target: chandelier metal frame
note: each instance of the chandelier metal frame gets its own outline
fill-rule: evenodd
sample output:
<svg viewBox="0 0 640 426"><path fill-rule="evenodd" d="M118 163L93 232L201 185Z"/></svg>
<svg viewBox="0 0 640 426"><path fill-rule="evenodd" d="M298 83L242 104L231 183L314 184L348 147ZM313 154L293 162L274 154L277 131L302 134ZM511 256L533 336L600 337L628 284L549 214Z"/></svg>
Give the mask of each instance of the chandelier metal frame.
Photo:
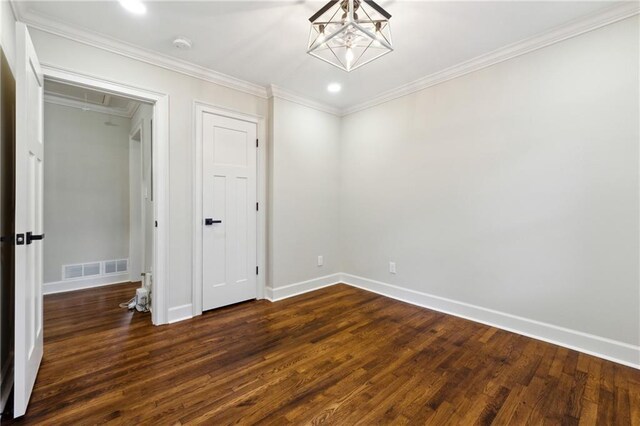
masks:
<svg viewBox="0 0 640 426"><path fill-rule="evenodd" d="M389 21L391 16L388 12L372 0L331 0L310 18L311 26L307 53L321 60L348 72L352 71L393 51Z"/></svg>

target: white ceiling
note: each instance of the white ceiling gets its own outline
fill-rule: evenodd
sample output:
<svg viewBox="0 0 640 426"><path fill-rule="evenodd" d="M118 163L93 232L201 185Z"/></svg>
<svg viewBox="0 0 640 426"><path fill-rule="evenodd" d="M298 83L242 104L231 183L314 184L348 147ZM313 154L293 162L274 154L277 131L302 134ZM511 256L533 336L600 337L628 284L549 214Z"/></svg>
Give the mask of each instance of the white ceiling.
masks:
<svg viewBox="0 0 640 426"><path fill-rule="evenodd" d="M28 2L20 4L21 14L52 20L189 62L238 78L265 86L273 84L338 108L345 108L365 101L381 93L508 45L545 32L571 21L612 6L612 2L578 1L551 2L497 1L448 2L379 0L380 4L392 14L391 24L395 51L351 73L346 73L306 54L306 45L309 28L308 18L325 2L300 1L223 1L193 2L179 1L146 2L148 10L145 16L133 16L114 1ZM186 36L194 42L190 51L178 50L171 45L176 36ZM338 94L327 93L326 86L331 82L340 82L344 89Z"/></svg>

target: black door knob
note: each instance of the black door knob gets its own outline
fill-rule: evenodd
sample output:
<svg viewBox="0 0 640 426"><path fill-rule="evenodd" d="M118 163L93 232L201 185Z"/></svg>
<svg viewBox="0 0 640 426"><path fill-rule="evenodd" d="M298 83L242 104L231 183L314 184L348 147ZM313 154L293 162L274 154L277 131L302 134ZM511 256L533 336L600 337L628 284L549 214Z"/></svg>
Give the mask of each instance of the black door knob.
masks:
<svg viewBox="0 0 640 426"><path fill-rule="evenodd" d="M31 244L33 240L34 241L39 240L43 240L45 236L45 234L44 233L39 235L38 234L34 234L31 232L27 232L26 237L26 244Z"/></svg>
<svg viewBox="0 0 640 426"><path fill-rule="evenodd" d="M205 218L205 225L209 226L215 224L222 223L222 220L215 220L212 218Z"/></svg>

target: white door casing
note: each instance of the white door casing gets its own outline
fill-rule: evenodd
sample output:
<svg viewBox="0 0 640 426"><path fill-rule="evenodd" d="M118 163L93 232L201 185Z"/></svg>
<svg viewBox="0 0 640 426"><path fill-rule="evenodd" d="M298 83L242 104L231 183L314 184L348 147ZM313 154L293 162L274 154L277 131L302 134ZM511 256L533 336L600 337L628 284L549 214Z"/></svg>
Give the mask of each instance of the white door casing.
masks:
<svg viewBox="0 0 640 426"><path fill-rule="evenodd" d="M257 297L256 283L257 269L257 228L256 141L257 127L255 123L209 113L203 112L202 121L203 160L202 211L203 215L202 228L202 304L203 310L213 309Z"/></svg>
<svg viewBox="0 0 640 426"><path fill-rule="evenodd" d="M32 240L28 237L43 235L43 163L44 159L43 136L43 76L26 25L18 23L16 27L16 178L16 193L15 220L16 231L15 270L15 334L14 363L14 416L18 417L25 414L43 354L43 339L42 251L43 240Z"/></svg>
<svg viewBox="0 0 640 426"><path fill-rule="evenodd" d="M144 256L144 226L143 199L141 157L141 137L142 131L139 125L134 127L129 136L129 209L130 217L129 260L129 270L130 280L134 282L142 279L141 273L145 271L143 270Z"/></svg>

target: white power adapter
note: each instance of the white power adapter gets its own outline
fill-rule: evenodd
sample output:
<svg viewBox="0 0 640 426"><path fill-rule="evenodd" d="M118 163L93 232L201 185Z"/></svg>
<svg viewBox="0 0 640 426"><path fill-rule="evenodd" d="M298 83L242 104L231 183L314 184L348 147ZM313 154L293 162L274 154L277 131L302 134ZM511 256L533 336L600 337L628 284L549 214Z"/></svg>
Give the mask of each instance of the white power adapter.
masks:
<svg viewBox="0 0 640 426"><path fill-rule="evenodd" d="M149 299L148 291L146 287L136 288L135 305L136 310L140 312L144 312L148 311Z"/></svg>

